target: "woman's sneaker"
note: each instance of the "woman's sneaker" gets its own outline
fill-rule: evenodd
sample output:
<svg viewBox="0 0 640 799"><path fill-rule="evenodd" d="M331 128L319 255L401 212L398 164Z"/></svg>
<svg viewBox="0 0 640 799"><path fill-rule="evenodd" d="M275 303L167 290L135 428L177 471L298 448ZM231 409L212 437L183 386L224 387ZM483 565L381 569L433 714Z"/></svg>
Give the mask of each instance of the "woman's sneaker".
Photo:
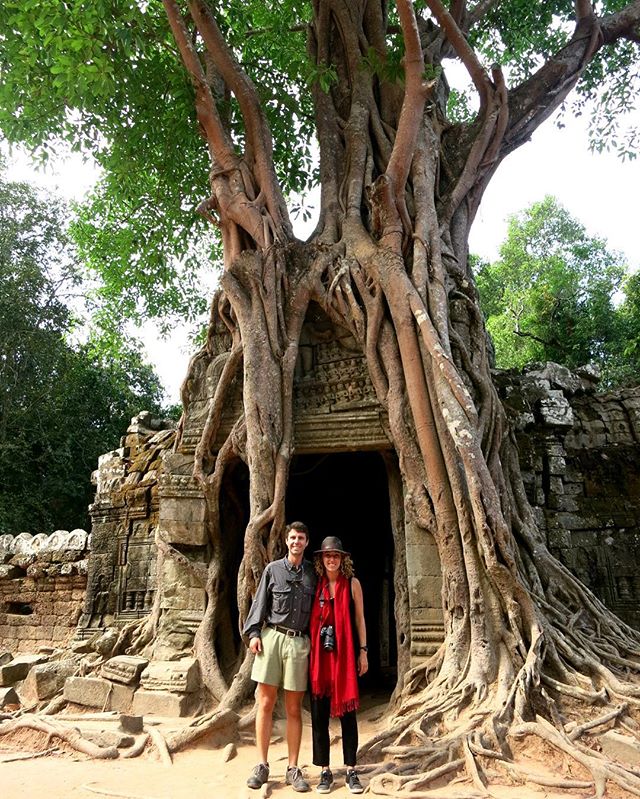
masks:
<svg viewBox="0 0 640 799"><path fill-rule="evenodd" d="M261 763L256 766L247 781L247 787L254 789L259 789L268 781L269 773L269 765L266 763Z"/></svg>
<svg viewBox="0 0 640 799"><path fill-rule="evenodd" d="M333 782L333 777L332 773L330 769L323 769L320 776L320 780L316 788L316 792L321 793L329 793Z"/></svg>
<svg viewBox="0 0 640 799"><path fill-rule="evenodd" d="M361 784L358 777L356 770L348 770L346 776L346 785L351 793L358 794L363 793L364 789Z"/></svg>

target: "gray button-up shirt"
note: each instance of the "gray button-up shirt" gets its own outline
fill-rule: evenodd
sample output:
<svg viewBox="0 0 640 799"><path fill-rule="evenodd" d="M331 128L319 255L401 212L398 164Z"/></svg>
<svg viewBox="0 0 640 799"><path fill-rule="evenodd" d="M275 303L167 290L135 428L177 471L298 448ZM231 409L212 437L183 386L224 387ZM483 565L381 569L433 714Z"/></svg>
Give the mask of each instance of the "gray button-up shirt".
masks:
<svg viewBox="0 0 640 799"><path fill-rule="evenodd" d="M299 568L293 567L287 557L268 564L263 573L253 602L243 628L243 633L250 638L259 636L264 623L281 625L291 629L306 632L308 628L312 603L315 591L316 577L312 563L305 560Z"/></svg>

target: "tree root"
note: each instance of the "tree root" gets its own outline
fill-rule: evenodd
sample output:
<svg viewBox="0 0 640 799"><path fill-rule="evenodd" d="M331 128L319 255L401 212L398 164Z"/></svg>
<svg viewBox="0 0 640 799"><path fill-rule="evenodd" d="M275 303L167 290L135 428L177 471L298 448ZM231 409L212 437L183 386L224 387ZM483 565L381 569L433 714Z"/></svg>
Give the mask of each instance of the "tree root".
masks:
<svg viewBox="0 0 640 799"><path fill-rule="evenodd" d="M173 764L172 758L166 741L158 729L152 727L147 731L160 756L162 764L166 767L171 767Z"/></svg>
<svg viewBox="0 0 640 799"><path fill-rule="evenodd" d="M98 795L110 797L115 797L118 799L152 799L149 797L145 797L138 795L126 794L117 792L110 789L105 789L94 787L92 783L86 783L81 786L79 790L84 790Z"/></svg>
<svg viewBox="0 0 640 799"><path fill-rule="evenodd" d="M228 726L231 727L230 738L235 736L239 719L238 714L231 710L225 708L194 720L189 726L167 737L166 743L169 752L174 753L186 747L205 735Z"/></svg>
<svg viewBox="0 0 640 799"><path fill-rule="evenodd" d="M101 747L85 739L77 728L66 728L49 720L45 720L35 716L26 716L0 724L0 737L20 729L31 729L46 734L48 741L55 737L59 738L76 750L95 759L116 759L119 755L118 750L115 746L107 747Z"/></svg>
<svg viewBox="0 0 640 799"><path fill-rule="evenodd" d="M578 745L541 717L537 717L535 722L524 722L513 728L509 733L516 738L527 735L535 735L571 757L583 766L592 774L596 799L601 799L605 796L606 784L608 779L635 796L640 796L640 778L628 768L608 760L601 755Z"/></svg>
<svg viewBox="0 0 640 799"><path fill-rule="evenodd" d="M509 776L515 779L519 782L530 782L545 787L550 787L562 789L587 789L593 786L592 781L562 779L539 773L520 765L502 760L498 761L499 766L505 769Z"/></svg>
<svg viewBox="0 0 640 799"><path fill-rule="evenodd" d="M150 733L143 733L133 745L120 751L120 757L124 759L130 759L139 756L143 751L150 737Z"/></svg>
<svg viewBox="0 0 640 799"><path fill-rule="evenodd" d="M4 756L0 759L0 763L2 764L15 761L19 761L43 757L54 753L58 751L58 747L52 747L45 750L38 752L17 753Z"/></svg>

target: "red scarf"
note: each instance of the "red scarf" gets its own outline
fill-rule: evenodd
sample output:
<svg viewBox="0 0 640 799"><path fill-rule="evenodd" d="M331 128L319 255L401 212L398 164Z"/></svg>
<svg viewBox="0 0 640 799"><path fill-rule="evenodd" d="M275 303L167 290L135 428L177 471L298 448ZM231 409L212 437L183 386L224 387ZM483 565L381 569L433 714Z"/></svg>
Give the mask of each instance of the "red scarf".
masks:
<svg viewBox="0 0 640 799"><path fill-rule="evenodd" d="M310 619L311 650L309 666L312 696L317 698L329 696L331 700L330 717L340 717L346 713L359 707L359 698L350 609L351 589L350 581L340 573L335 584L335 593L333 603L333 621L336 637L336 646L332 652L325 651L322 645L320 631L330 618L330 597L328 580L325 575L319 580Z"/></svg>

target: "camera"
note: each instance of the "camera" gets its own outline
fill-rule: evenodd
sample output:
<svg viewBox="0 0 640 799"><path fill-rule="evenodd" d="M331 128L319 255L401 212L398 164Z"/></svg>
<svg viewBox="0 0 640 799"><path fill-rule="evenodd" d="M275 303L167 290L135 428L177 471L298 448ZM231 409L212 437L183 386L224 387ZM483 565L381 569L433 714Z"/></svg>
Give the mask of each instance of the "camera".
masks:
<svg viewBox="0 0 640 799"><path fill-rule="evenodd" d="M334 650L336 645L335 632L333 625L322 626L320 630L320 636L322 645L324 650L330 652Z"/></svg>

